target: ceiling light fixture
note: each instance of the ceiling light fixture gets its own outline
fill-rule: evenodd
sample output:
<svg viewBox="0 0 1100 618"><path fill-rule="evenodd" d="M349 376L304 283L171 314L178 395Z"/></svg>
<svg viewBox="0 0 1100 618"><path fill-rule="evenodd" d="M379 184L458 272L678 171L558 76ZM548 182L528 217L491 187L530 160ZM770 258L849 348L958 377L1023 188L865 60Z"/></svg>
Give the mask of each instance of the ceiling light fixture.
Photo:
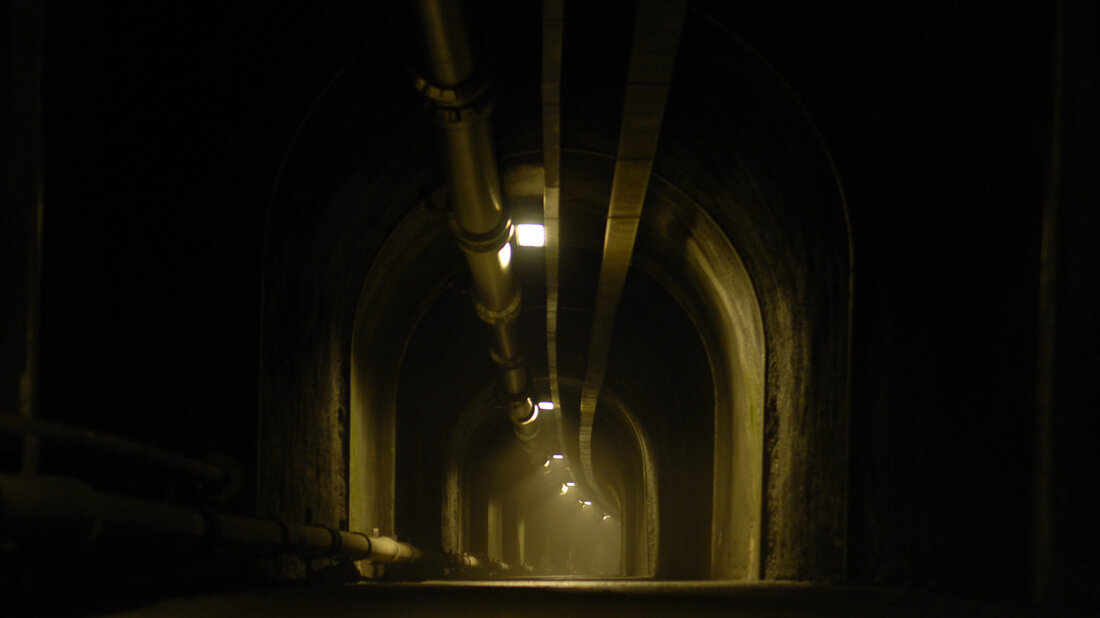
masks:
<svg viewBox="0 0 1100 618"><path fill-rule="evenodd" d="M545 229L543 224L518 224L516 227L516 238L518 246L531 247L540 247L545 246Z"/></svg>

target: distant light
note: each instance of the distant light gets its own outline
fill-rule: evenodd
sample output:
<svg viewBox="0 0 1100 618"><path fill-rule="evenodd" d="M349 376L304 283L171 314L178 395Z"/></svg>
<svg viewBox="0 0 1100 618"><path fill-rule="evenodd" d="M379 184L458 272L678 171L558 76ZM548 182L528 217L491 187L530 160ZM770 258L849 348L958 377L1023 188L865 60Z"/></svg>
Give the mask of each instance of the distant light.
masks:
<svg viewBox="0 0 1100 618"><path fill-rule="evenodd" d="M568 481L564 484L568 487L573 487L575 486L575 482L571 481Z"/></svg>
<svg viewBox="0 0 1100 618"><path fill-rule="evenodd" d="M498 257L500 264L502 268L506 268L510 263L511 256L512 252L510 243L505 243L501 248L498 253Z"/></svg>
<svg viewBox="0 0 1100 618"><path fill-rule="evenodd" d="M555 407L553 401L540 401L538 404L538 408L545 410L554 410Z"/></svg>
<svg viewBox="0 0 1100 618"><path fill-rule="evenodd" d="M605 521L611 519L611 515L605 513L602 518Z"/></svg>
<svg viewBox="0 0 1100 618"><path fill-rule="evenodd" d="M592 502L589 500L584 500L583 503L584 506L587 507L592 505Z"/></svg>
<svg viewBox="0 0 1100 618"><path fill-rule="evenodd" d="M561 490L559 495L565 495L568 491L571 485L567 483L561 486Z"/></svg>
<svg viewBox="0 0 1100 618"><path fill-rule="evenodd" d="M550 460L548 459L544 462L543 467L549 467L550 465Z"/></svg>
<svg viewBox="0 0 1100 618"><path fill-rule="evenodd" d="M518 224L516 227L516 237L518 245L528 247L541 247L545 245L545 227L541 224Z"/></svg>
<svg viewBox="0 0 1100 618"><path fill-rule="evenodd" d="M555 460L561 460L565 457L561 454L555 453L557 454L553 454L552 457Z"/></svg>

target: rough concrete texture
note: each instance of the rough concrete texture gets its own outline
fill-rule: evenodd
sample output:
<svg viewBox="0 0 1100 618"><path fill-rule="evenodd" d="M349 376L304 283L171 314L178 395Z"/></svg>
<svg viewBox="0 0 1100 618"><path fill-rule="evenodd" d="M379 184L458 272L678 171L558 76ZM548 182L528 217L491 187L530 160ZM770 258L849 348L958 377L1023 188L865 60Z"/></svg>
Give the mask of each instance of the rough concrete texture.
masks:
<svg viewBox="0 0 1100 618"><path fill-rule="evenodd" d="M765 515L764 576L770 579L834 579L844 577L847 481L848 334L850 306L849 238L843 200L827 151L799 103L767 66L745 48L731 55L732 35L696 14L685 23L685 40L693 42L681 48L680 66L666 116L665 133L655 169L703 206L728 235L751 276L763 316L767 363L765 379ZM751 89L753 96L730 96Z"/></svg>

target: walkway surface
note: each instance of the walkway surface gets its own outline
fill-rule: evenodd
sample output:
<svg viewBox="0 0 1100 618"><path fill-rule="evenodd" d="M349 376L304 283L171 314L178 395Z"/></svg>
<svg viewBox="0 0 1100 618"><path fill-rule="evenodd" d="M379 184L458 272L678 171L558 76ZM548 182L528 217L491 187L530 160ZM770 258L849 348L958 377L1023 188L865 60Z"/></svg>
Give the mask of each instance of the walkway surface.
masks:
<svg viewBox="0 0 1100 618"><path fill-rule="evenodd" d="M298 586L168 600L115 615L121 616L186 617L194 616L240 618L255 616L375 616L408 618L416 616L541 617L611 616L733 616L750 618L874 616L878 617L1087 615L1060 611L1038 612L1033 608L996 603L961 600L915 592L873 588L787 583L741 584L726 582L688 582L633 580L581 580L531 579L469 582L448 581L396 584L359 584L335 586Z"/></svg>

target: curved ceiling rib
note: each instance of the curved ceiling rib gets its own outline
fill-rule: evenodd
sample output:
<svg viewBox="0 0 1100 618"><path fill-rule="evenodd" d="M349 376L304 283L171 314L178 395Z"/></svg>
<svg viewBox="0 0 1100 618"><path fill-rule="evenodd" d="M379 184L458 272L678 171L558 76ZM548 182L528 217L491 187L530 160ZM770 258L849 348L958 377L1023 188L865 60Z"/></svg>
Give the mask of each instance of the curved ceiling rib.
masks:
<svg viewBox="0 0 1100 618"><path fill-rule="evenodd" d="M599 394L606 372L616 311L629 267L658 141L687 2L683 0L641 0L636 16L617 156L607 217L603 252L588 349L586 374L580 400L579 450L586 483L606 505L593 471L591 448L592 432Z"/></svg>

